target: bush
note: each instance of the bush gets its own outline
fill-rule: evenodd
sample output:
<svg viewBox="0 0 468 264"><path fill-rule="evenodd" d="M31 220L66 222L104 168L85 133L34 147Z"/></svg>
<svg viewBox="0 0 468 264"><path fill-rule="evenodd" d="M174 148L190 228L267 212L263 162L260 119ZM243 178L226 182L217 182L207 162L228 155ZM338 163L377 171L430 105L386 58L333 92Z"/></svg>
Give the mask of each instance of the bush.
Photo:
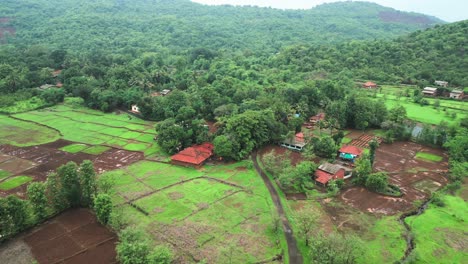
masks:
<svg viewBox="0 0 468 264"><path fill-rule="evenodd" d="M383 192L387 189L388 183L388 177L386 173L382 172L377 172L379 173L370 174L367 178L365 184L365 186L369 189L373 191L379 192Z"/></svg>
<svg viewBox="0 0 468 264"><path fill-rule="evenodd" d="M431 199L431 203L439 207L443 207L445 206L445 202L443 200L442 195L438 192L434 192L432 195Z"/></svg>
<svg viewBox="0 0 468 264"><path fill-rule="evenodd" d="M145 236L145 233L141 230L135 229L131 227L128 227L119 234L120 241L116 248L118 260L123 264L166 264L171 263L173 258L172 253L167 247L162 246L158 246L153 248L152 244L149 238Z"/></svg>
<svg viewBox="0 0 468 264"><path fill-rule="evenodd" d="M103 224L107 224L109 220L113 208L112 201L111 197L107 194L98 194L96 198L94 200L94 207L98 221Z"/></svg>

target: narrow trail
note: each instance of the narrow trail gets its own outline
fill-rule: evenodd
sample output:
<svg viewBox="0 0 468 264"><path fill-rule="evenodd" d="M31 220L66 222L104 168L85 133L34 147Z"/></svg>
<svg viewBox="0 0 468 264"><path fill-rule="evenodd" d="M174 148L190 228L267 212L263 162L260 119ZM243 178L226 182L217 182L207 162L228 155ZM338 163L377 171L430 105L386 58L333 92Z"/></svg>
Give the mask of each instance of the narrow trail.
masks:
<svg viewBox="0 0 468 264"><path fill-rule="evenodd" d="M283 206L281 202L280 198L277 192L272 183L268 177L263 171L260 167L257 161L257 153L258 152L254 151L251 157L255 168L257 172L262 178L265 184L269 191L274 204L276 208L280 218L282 222L283 229L286 237L286 241L288 246L289 260L289 264L302 264L303 260L302 256L299 250L294 236L293 231L287 218L284 212Z"/></svg>

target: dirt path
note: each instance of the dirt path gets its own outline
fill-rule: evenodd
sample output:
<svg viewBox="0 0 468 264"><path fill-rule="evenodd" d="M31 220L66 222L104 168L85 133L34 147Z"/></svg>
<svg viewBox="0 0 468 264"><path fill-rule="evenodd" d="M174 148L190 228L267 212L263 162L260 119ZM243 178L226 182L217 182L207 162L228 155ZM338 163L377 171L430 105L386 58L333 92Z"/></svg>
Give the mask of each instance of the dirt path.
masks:
<svg viewBox="0 0 468 264"><path fill-rule="evenodd" d="M288 247L289 259L289 264L302 264L303 260L302 256L297 246L296 241L294 237L293 231L286 216L279 196L271 181L270 180L260 167L257 161L257 153L255 150L252 154L252 160L255 168L257 172L262 178L265 184L269 191L278 213L282 222L283 228L285 234Z"/></svg>

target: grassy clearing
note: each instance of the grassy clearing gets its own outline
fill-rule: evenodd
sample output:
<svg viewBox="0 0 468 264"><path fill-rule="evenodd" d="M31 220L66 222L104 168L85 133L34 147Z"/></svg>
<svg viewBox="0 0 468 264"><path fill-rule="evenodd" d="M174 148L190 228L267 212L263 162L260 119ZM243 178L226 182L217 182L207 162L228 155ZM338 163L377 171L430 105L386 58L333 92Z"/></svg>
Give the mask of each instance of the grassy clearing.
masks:
<svg viewBox="0 0 468 264"><path fill-rule="evenodd" d="M0 179L6 178L10 176L11 174L10 172L0 169Z"/></svg>
<svg viewBox="0 0 468 264"><path fill-rule="evenodd" d="M443 199L446 205L445 207L437 207L431 204L423 215L406 218L406 222L410 225L415 236L416 247L414 252L418 263L465 263L468 257L466 249L466 224L468 220L468 213L466 205L466 201L459 197L449 196L445 196Z"/></svg>
<svg viewBox="0 0 468 264"><path fill-rule="evenodd" d="M123 114L107 114L74 105L66 104L40 110L14 115L17 118L46 125L56 129L62 133L64 139L85 144L94 145L106 145L131 151L140 151L145 153L145 155L155 155L166 156L157 145L153 139L156 134L154 127L154 123L145 121ZM90 154L97 154L93 148ZM70 150L75 151L75 149Z"/></svg>
<svg viewBox="0 0 468 264"><path fill-rule="evenodd" d="M408 92L411 96L416 87L382 85L382 87L377 90L376 98L384 98L387 108L392 108L397 105L401 105L405 107L409 118L419 122L438 125L442 121L448 122L450 124L458 123L463 118L468 116L468 104L465 102L442 98L423 98L428 101L430 105L422 106L411 101L413 99L402 96L398 98L398 94L408 89ZM369 96L374 97L375 91L365 91ZM440 106L437 108L433 106L436 101L438 101ZM456 114L455 118L450 115Z"/></svg>
<svg viewBox="0 0 468 264"><path fill-rule="evenodd" d="M235 246L241 251L236 256L236 263L249 263L271 258L282 251L276 244L279 236L272 230L273 220L275 209L268 192L261 179L254 170L245 168L248 164L244 162L220 166L206 166L201 169L195 169L148 161L141 161L126 168L104 174L115 179L117 192L112 199L120 204L125 216L135 223L151 232L155 225L169 225L165 232L170 233L180 229L188 229L187 234L198 245L196 251L200 252L209 248L216 249L212 256L217 262L222 256L221 251L228 241L238 243L237 237L250 246ZM137 199L134 203L139 208L148 213L148 216L123 203L129 199ZM201 225L205 228L205 232L196 231ZM138 199L141 196L150 193L154 194ZM224 183L219 181L226 181L231 184Z"/></svg>
<svg viewBox="0 0 468 264"><path fill-rule="evenodd" d="M343 144L347 144L351 142L353 140L351 138L345 137L344 137L341 142Z"/></svg>
<svg viewBox="0 0 468 264"><path fill-rule="evenodd" d="M33 180L34 179L28 176L17 176L6 180L1 183L0 184L0 190L7 191L13 189L22 185Z"/></svg>
<svg viewBox="0 0 468 264"><path fill-rule="evenodd" d="M71 153L77 153L87 148L88 148L88 146L84 144L73 144L66 146L60 149L60 150Z"/></svg>
<svg viewBox="0 0 468 264"><path fill-rule="evenodd" d="M0 144L9 144L22 147L25 146L31 146L43 144L55 141L60 138L60 134L56 131L47 127L39 125L29 122L19 120L6 116L0 115Z"/></svg>
<svg viewBox="0 0 468 264"><path fill-rule="evenodd" d="M438 125L443 121L453 124L459 122L463 118L467 116L466 111L456 110L451 110L444 111L440 109L435 109L430 106L422 106L418 104L411 102L407 102L403 100L399 101L393 100L386 100L385 103L388 108L392 108L398 105L404 106L407 112L408 118L419 122ZM448 111L449 113L453 112L457 114L455 118L450 117L445 113Z"/></svg>
<svg viewBox="0 0 468 264"><path fill-rule="evenodd" d="M395 263L402 258L406 247L406 243L402 236L404 232L404 227L398 221L397 217L383 217L375 222L371 228L363 237L365 248L365 252L364 257L360 259L359 263Z"/></svg>
<svg viewBox="0 0 468 264"><path fill-rule="evenodd" d="M0 112L2 113L11 114L25 112L37 109L46 106L46 102L41 99L41 98L37 97L33 97L29 99L17 102L13 105L6 107L0 107Z"/></svg>
<svg viewBox="0 0 468 264"><path fill-rule="evenodd" d="M85 149L82 151L81 152L93 155L99 155L106 151L110 149L110 148L105 146L101 146L97 145L98 146L93 146Z"/></svg>
<svg viewBox="0 0 468 264"><path fill-rule="evenodd" d="M416 158L419 159L432 162L439 162L443 160L443 157L434 154L423 152L419 152L416 154Z"/></svg>

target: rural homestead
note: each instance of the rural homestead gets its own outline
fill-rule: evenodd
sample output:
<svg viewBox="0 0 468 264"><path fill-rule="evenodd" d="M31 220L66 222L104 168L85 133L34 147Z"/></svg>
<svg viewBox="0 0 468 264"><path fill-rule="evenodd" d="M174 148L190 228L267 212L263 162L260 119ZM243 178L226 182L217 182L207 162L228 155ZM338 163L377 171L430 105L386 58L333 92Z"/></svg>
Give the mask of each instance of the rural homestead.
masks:
<svg viewBox="0 0 468 264"><path fill-rule="evenodd" d="M114 0L6 1L0 4L0 264L188 264L194 263L217 264L321 264L468 263L468 180L468 66L466 58L468 30L468 1L349 1L337 0L309 1Z"/></svg>

